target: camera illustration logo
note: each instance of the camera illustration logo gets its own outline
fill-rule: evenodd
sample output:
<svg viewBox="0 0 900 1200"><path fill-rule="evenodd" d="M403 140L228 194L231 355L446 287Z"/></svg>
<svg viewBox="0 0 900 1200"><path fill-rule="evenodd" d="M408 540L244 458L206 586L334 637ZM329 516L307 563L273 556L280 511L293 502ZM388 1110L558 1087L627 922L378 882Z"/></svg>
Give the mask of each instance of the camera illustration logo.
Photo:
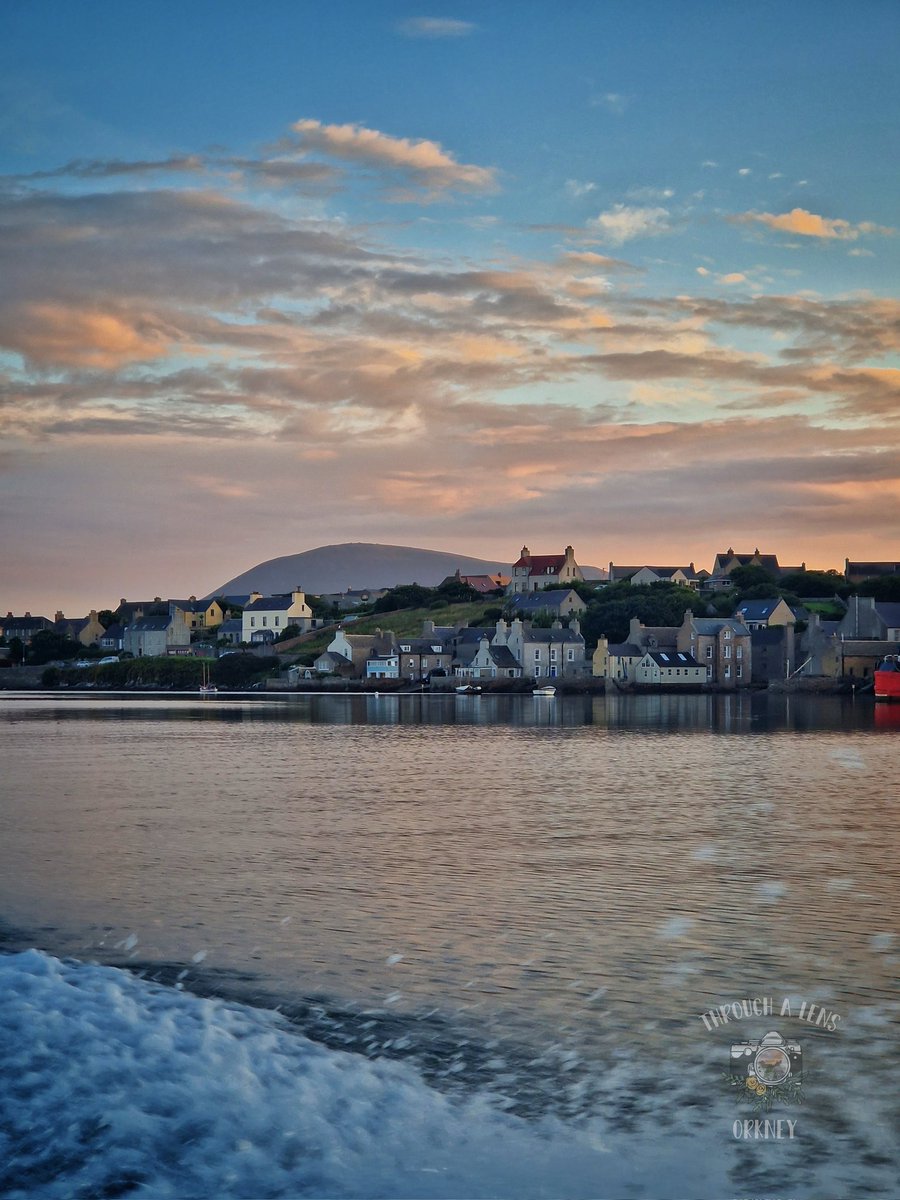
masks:
<svg viewBox="0 0 900 1200"><path fill-rule="evenodd" d="M757 1042L745 1041L732 1044L730 1054L730 1072L728 1077L731 1085L741 1090L738 1099L750 1103L755 1109L768 1111L776 1104L801 1104L802 1066L802 1052L799 1042L785 1040L777 1031L771 1031Z"/></svg>

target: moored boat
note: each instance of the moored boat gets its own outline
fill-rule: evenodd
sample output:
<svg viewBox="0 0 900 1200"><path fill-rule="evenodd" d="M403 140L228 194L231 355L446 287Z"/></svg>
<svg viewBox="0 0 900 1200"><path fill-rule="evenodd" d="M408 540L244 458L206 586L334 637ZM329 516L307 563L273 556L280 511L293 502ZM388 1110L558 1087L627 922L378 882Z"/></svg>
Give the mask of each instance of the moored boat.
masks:
<svg viewBox="0 0 900 1200"><path fill-rule="evenodd" d="M462 695L473 695L480 694L482 690L481 686L468 684L455 687L455 693Z"/></svg>
<svg viewBox="0 0 900 1200"><path fill-rule="evenodd" d="M551 697L556 695L556 687L548 685L534 688L532 694L537 697Z"/></svg>
<svg viewBox="0 0 900 1200"><path fill-rule="evenodd" d="M210 681L210 669L208 663L203 663L201 667L201 682L199 690L201 696L209 696L217 693L217 686Z"/></svg>
<svg viewBox="0 0 900 1200"><path fill-rule="evenodd" d="M875 698L881 700L895 700L900 701L900 655L887 655L876 668L874 674L874 690Z"/></svg>

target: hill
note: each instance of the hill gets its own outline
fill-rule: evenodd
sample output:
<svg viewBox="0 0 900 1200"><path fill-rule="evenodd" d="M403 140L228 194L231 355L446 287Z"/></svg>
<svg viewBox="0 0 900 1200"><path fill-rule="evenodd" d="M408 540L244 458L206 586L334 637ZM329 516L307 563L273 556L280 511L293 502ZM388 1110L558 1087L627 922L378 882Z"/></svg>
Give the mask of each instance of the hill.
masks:
<svg viewBox="0 0 900 1200"><path fill-rule="evenodd" d="M267 595L287 593L297 586L312 595L341 592L351 589L380 588L415 582L423 586L434 587L458 569L464 574L510 573L510 563L485 560L463 555L417 548L365 543L348 543L321 547L301 553L272 559L253 567L210 592L209 596L248 593L255 590Z"/></svg>

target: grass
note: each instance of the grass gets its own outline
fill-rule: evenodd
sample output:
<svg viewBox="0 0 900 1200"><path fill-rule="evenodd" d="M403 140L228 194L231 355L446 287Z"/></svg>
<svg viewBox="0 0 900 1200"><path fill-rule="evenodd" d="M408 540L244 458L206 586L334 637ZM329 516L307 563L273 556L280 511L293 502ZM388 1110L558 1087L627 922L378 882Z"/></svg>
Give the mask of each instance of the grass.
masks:
<svg viewBox="0 0 900 1200"><path fill-rule="evenodd" d="M481 625L494 626L495 620L484 621L485 608L497 608L502 601L492 597L489 601L475 601L453 604L437 608L424 607L362 616L355 620L345 623L344 630L347 634L374 634L378 629L395 633L399 637L422 637L423 621L430 620L439 626ZM297 659L305 665L310 665L334 638L335 633L333 629L323 633L321 637L304 643L297 653Z"/></svg>

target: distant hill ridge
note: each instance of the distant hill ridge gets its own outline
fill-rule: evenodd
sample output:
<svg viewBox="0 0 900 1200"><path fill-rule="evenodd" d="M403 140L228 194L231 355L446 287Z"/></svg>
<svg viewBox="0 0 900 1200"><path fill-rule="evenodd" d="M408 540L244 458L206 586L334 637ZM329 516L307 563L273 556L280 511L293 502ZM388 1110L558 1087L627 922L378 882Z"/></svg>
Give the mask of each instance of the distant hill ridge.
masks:
<svg viewBox="0 0 900 1200"><path fill-rule="evenodd" d="M510 573L510 563L427 549L367 543L346 543L326 546L260 563L209 592L209 596L248 593L255 590L267 595L285 593L298 586L310 594L337 593L351 589L384 588L415 582L423 586L434 587L458 569L464 574Z"/></svg>
<svg viewBox="0 0 900 1200"><path fill-rule="evenodd" d="M207 596L236 595L258 591L265 595L286 593L298 587L310 594L337 593L351 589L386 588L415 582L423 586L434 587L458 569L463 575L510 573L512 560L501 562L452 553L409 547L355 542L326 546L260 563L209 592ZM599 576L598 568L584 567L587 576Z"/></svg>

